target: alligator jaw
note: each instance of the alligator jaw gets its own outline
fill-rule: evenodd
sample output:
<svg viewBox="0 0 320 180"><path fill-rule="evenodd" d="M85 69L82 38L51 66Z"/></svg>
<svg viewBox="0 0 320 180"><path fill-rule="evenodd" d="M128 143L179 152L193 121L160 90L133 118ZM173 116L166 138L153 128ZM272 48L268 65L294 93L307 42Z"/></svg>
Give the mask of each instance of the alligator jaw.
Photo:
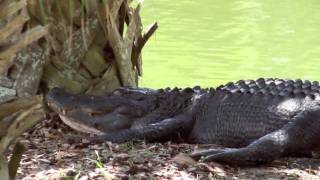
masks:
<svg viewBox="0 0 320 180"><path fill-rule="evenodd" d="M100 130L90 126L88 126L76 120L71 117L70 117L63 115L59 114L60 118L62 121L73 129L78 131L86 133L90 133L100 135L104 134L104 132L100 131Z"/></svg>

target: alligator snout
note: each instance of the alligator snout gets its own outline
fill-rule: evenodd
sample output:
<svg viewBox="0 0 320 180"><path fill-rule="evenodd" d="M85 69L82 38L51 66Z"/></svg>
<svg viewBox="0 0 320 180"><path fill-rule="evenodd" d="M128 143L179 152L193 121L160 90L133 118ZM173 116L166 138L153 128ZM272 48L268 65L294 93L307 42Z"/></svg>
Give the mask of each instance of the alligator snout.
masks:
<svg viewBox="0 0 320 180"><path fill-rule="evenodd" d="M90 114L104 114L114 112L130 117L139 117L146 113L146 108L148 107L143 106L143 102L138 101L129 99L118 95L108 94L104 96L79 95L73 95L69 93L63 89L59 88L53 88L48 94L46 99L49 106L53 110L59 114L66 115L69 111L80 110Z"/></svg>

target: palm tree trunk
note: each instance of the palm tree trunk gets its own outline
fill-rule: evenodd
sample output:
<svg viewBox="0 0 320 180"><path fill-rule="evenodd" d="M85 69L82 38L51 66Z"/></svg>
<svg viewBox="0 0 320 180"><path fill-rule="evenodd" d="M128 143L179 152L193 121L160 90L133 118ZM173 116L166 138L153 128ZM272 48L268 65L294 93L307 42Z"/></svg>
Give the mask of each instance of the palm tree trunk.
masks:
<svg viewBox="0 0 320 180"><path fill-rule="evenodd" d="M16 152L8 164L4 155L8 148L15 138L39 121L45 113L44 106L46 92L53 87L62 87L74 93L100 94L111 91L120 86L138 86L138 79L142 74L141 50L147 41L157 28L156 22L146 32L142 34L142 26L139 14L141 6L140 2L135 8L130 5L131 0L111 0L107 1L93 0L15 0L0 0L0 128L7 131L0 131L0 176L4 179L13 178L21 157L22 151L21 145L17 145Z"/></svg>

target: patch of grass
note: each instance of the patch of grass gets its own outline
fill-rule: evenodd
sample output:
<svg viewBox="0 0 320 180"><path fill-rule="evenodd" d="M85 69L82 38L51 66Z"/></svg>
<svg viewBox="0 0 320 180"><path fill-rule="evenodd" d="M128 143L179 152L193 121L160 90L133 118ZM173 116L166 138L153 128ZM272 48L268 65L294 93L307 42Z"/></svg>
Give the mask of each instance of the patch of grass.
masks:
<svg viewBox="0 0 320 180"><path fill-rule="evenodd" d="M96 168L97 168L101 171L99 171L104 178L104 179L108 180L116 178L114 176L109 174L109 173L105 171L103 162L102 161L98 151L96 150L95 149L95 154L96 158L94 159L95 160L91 159L95 164Z"/></svg>
<svg viewBox="0 0 320 180"><path fill-rule="evenodd" d="M98 151L96 150L95 149L96 159L94 161L97 168L103 168L104 167L102 162Z"/></svg>

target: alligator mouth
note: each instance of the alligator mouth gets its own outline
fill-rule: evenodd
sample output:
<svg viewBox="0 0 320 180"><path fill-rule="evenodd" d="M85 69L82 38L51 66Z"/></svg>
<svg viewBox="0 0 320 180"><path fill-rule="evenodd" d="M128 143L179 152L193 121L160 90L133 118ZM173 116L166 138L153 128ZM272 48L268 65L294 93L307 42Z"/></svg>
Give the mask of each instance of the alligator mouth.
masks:
<svg viewBox="0 0 320 180"><path fill-rule="evenodd" d="M81 132L95 134L99 135L103 134L110 133L124 129L129 129L134 121L134 119L121 114L115 112L104 114L91 114L81 111L77 111L73 110L75 111L71 111L64 115L63 114L59 114L60 117L62 121L73 129Z"/></svg>
<svg viewBox="0 0 320 180"><path fill-rule="evenodd" d="M105 134L106 133L92 126L89 126L85 124L80 121L77 120L67 116L59 114L60 119L67 125L73 129L81 132L94 134L99 135Z"/></svg>

